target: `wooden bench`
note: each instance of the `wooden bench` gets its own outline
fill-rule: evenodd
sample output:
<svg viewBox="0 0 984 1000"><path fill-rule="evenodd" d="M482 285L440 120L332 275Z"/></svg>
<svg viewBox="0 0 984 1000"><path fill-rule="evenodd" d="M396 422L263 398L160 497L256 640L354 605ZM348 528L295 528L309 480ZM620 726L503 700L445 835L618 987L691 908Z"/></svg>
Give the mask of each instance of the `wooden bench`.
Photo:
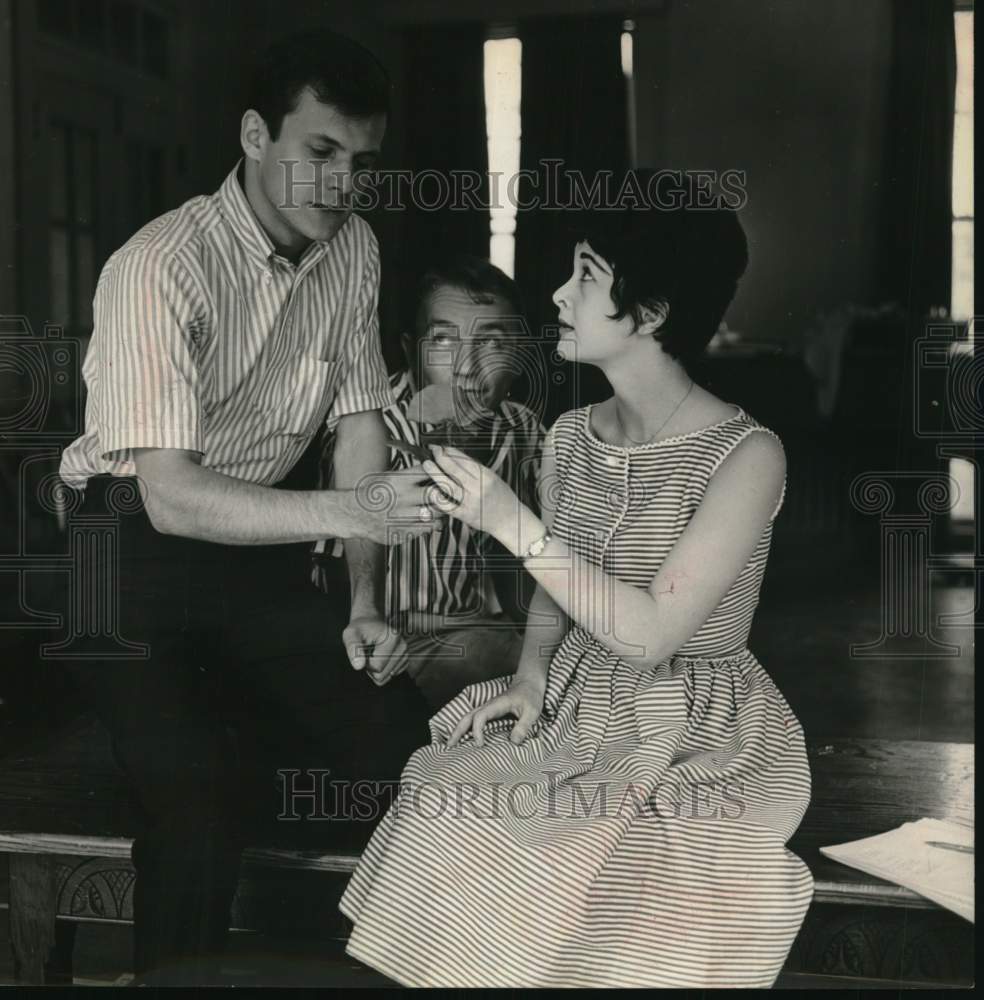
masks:
<svg viewBox="0 0 984 1000"><path fill-rule="evenodd" d="M924 815L973 820L973 745L848 739L814 741L810 748L813 788L811 808L789 847L809 865L815 877L815 899L783 973L787 982L808 985L809 976L856 977L887 982L952 983L972 980L973 926L911 891L823 858L818 847L880 832ZM26 748L0 762L0 854L8 855L10 870L10 924L16 976L23 982L44 983L54 970L69 979L75 923L84 922L132 923L134 872L129 860L133 820L123 782L112 759L108 735L93 718L81 717L54 740ZM348 926L335 906L343 884L359 858L354 849L306 850L257 846L244 852L242 877L232 908L232 927L248 929L316 924L322 939L344 940Z"/></svg>
<svg viewBox="0 0 984 1000"><path fill-rule="evenodd" d="M823 857L818 848L883 832L925 816L974 822L974 744L850 739L810 740L808 748L813 784L810 807L789 847L809 865L815 880L815 897L777 985L828 988L839 981L849 987L949 986L974 982L974 925L911 891Z"/></svg>

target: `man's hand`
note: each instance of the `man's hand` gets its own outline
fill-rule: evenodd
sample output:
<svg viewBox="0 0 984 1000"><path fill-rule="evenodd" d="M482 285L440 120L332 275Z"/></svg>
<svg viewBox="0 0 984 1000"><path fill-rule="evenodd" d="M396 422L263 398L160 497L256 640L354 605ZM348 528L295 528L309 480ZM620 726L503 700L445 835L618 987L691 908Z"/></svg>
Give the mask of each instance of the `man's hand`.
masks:
<svg viewBox="0 0 984 1000"><path fill-rule="evenodd" d="M405 641L397 630L393 628L379 614L364 614L353 618L343 632L343 640L353 668L357 670L366 669L373 682L378 686L382 686L405 669L408 662L408 652Z"/></svg>
<svg viewBox="0 0 984 1000"><path fill-rule="evenodd" d="M442 526L447 516L434 504L439 495L434 485L419 465L412 468L363 476L350 495L349 509L357 528L350 537L360 537L382 544L398 544L410 537L429 533Z"/></svg>

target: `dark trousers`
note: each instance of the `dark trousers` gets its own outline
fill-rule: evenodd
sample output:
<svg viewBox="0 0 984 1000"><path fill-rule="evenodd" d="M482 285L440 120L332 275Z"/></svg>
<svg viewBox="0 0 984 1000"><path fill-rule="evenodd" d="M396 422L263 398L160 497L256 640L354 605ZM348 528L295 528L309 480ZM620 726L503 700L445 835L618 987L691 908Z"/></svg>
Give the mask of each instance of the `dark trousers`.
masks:
<svg viewBox="0 0 984 1000"><path fill-rule="evenodd" d="M125 514L107 508L108 476L90 479L80 515L108 513L118 519L119 632L124 640L149 644L149 658L68 661L67 669L111 734L116 760L130 778L141 822L131 853L135 869L135 971L140 975L156 969L152 982L205 980L212 965L206 958L224 949L242 849L249 844L323 846L365 841L390 801L407 757L428 739L426 703L406 674L380 688L350 666L340 637L348 616L347 587L341 579L334 598L318 592L309 581L310 545L225 546L158 534L141 508ZM360 812L346 824L346 784L359 783ZM329 771L322 781L306 771Z"/></svg>

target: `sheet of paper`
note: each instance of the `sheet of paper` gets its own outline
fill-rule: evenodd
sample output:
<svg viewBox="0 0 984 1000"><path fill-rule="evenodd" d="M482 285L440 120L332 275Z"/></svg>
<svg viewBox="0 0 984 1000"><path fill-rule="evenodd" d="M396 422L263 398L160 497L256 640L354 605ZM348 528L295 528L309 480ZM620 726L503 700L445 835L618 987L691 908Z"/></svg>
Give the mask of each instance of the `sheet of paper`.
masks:
<svg viewBox="0 0 984 1000"><path fill-rule="evenodd" d="M974 854L929 846L932 841L974 847L974 829L952 821L924 818L885 833L844 844L820 848L822 855L910 889L974 922Z"/></svg>

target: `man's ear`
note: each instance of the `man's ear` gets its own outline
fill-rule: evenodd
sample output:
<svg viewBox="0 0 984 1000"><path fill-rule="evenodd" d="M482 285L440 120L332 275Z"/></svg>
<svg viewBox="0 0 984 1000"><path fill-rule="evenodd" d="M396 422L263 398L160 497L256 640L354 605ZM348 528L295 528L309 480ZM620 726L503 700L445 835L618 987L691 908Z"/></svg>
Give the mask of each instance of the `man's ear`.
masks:
<svg viewBox="0 0 984 1000"><path fill-rule="evenodd" d="M640 309L642 320L638 325L636 332L650 335L655 334L665 326L669 313L669 303L664 299L655 299L641 305Z"/></svg>
<svg viewBox="0 0 984 1000"><path fill-rule="evenodd" d="M269 133L265 121L259 113L249 108L243 115L241 122L241 132L240 139L242 148L245 155L256 162L261 159L266 144L269 140Z"/></svg>

